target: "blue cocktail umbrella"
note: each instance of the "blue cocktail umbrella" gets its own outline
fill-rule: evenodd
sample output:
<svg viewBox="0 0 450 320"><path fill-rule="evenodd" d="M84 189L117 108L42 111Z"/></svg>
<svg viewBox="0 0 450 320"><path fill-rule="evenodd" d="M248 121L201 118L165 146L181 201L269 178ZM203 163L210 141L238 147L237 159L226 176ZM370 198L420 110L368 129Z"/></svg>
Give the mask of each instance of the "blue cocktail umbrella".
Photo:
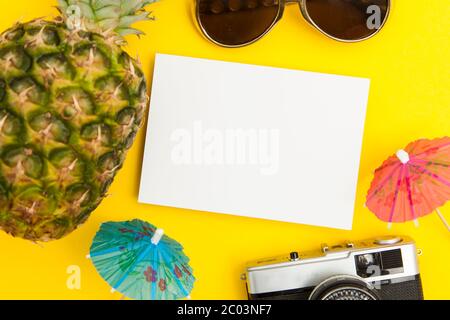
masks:
<svg viewBox="0 0 450 320"><path fill-rule="evenodd" d="M146 222L138 220L123 222L112 222L104 223L96 235L91 247L89 256L100 274L112 287L113 291L117 291L130 298L140 300L174 300L188 297L193 288L195 280L192 270L189 264L189 258L184 254L182 246L177 242L166 235L162 229L158 229Z"/></svg>

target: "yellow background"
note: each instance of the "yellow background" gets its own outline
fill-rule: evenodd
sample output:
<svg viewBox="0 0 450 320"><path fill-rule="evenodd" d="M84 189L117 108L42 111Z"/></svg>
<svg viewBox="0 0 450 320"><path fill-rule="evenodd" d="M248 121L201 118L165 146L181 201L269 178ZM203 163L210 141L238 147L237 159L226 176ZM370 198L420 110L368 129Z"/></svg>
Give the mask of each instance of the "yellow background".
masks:
<svg viewBox="0 0 450 320"><path fill-rule="evenodd" d="M411 223L396 225L390 230L364 207L365 196L371 182L373 170L387 157L411 141L423 137L433 138L450 134L450 3L446 0L394 0L390 19L381 33L372 39L358 44L343 44L328 39L304 22L297 6L288 7L281 22L264 38L255 44L242 49L226 49L215 46L204 39L195 25L191 13L193 0L165 0L152 6L158 21L140 24L146 35L140 39L130 38L127 50L133 54L139 53L149 81L152 75L155 52L183 55L304 70L368 77L372 82L366 125L353 231L339 231L322 228L138 204L137 199L144 135L142 130L122 170L118 175L108 197L84 226L65 239L40 246L0 233L0 298L51 299L119 299L120 293L111 294L109 286L98 275L90 261L85 258L95 233L102 222L138 218L145 219L162 228L185 246L198 279L192 294L192 299L246 299L245 285L239 278L247 261L291 251L312 249L324 242L332 243L346 239L360 239L385 234L407 234L412 236L423 251L420 261L425 297L429 299L450 299L450 276L449 235L435 213L421 220L419 229ZM6 29L19 19L23 21L42 16L55 16L56 0L0 0L0 30ZM67 269L71 264L81 267L81 290L70 290L66 287ZM450 221L450 204L441 209Z"/></svg>

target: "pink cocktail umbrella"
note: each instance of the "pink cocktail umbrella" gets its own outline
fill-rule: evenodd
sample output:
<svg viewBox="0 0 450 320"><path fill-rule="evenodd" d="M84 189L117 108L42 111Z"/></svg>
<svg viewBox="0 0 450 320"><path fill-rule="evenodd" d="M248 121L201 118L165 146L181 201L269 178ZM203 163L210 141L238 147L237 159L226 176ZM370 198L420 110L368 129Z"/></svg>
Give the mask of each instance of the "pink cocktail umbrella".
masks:
<svg viewBox="0 0 450 320"><path fill-rule="evenodd" d="M387 159L375 172L375 176L367 196L367 206L378 218L391 224L400 222L413 221L417 224L417 219L436 211L439 216L450 232L450 228L444 217L438 208L444 205L450 198L450 136L433 140L422 139L411 143L404 149Z"/></svg>

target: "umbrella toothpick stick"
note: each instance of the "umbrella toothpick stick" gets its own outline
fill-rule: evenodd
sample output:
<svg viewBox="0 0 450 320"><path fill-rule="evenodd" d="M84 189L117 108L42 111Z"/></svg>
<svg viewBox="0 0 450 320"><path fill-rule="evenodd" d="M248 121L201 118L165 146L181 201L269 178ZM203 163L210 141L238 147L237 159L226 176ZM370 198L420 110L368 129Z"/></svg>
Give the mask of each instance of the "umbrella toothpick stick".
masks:
<svg viewBox="0 0 450 320"><path fill-rule="evenodd" d="M446 227L448 231L450 231L450 227L443 215L437 207L436 212L443 223Z"/></svg>
<svg viewBox="0 0 450 320"><path fill-rule="evenodd" d="M158 245L164 234L164 230L160 229L157 229L151 240L151 243L155 245Z"/></svg>

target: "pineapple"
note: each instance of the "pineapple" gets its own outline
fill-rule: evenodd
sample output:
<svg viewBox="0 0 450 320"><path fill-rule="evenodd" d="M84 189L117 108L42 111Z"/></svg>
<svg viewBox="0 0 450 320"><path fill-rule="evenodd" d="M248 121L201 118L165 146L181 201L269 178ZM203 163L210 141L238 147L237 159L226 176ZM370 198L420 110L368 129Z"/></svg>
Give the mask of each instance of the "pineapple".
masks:
<svg viewBox="0 0 450 320"><path fill-rule="evenodd" d="M139 35L141 32L131 27L134 22L152 19L144 7L155 0L59 0L60 16L52 21L39 19L26 23L18 23L0 36L0 228L12 236L34 241L49 241L59 239L69 234L86 221L105 196L116 174L123 164L127 151L131 146L141 125L148 103L145 78L138 61L130 57L122 48L125 43L123 36L131 34Z"/></svg>

